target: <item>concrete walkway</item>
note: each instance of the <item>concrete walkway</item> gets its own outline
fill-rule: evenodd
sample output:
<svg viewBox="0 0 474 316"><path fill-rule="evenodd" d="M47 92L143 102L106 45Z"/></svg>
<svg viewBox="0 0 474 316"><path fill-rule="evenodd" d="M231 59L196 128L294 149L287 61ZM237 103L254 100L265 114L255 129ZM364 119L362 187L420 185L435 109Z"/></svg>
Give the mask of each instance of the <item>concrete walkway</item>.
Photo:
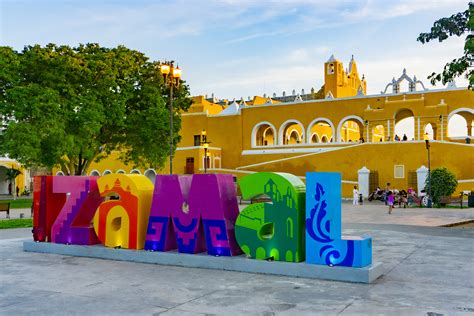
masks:
<svg viewBox="0 0 474 316"><path fill-rule="evenodd" d="M22 252L22 240L31 239L30 229L0 230L0 315L58 315L81 314L108 315L201 315L205 314L236 315L364 315L372 314L387 315L472 315L474 311L474 229L418 227L386 224L368 224L355 223L344 225L344 233L353 235L370 234L374 237L374 261L383 261L386 275L369 285L240 273L132 263Z"/></svg>
<svg viewBox="0 0 474 316"><path fill-rule="evenodd" d="M391 215L388 214L388 206L385 206L383 202L375 201L373 202L367 202L362 205L354 206L351 204L343 204L343 223L356 223L379 224L393 224L402 225L425 226L433 227L440 226L450 225L450 224L474 220L474 208L462 208L464 209L451 208L394 208Z"/></svg>

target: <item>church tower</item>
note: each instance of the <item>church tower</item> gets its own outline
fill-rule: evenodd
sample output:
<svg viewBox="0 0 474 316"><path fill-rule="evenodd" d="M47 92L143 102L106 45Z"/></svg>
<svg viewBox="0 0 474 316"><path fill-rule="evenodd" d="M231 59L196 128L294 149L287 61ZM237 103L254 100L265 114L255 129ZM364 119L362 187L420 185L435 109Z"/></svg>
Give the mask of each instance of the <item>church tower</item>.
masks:
<svg viewBox="0 0 474 316"><path fill-rule="evenodd" d="M338 60L332 55L325 64L324 76L325 80L325 98L336 98L351 97L359 95L366 95L366 82L364 78L360 79L358 72L356 63L353 56L349 64L349 69L344 71L342 62Z"/></svg>

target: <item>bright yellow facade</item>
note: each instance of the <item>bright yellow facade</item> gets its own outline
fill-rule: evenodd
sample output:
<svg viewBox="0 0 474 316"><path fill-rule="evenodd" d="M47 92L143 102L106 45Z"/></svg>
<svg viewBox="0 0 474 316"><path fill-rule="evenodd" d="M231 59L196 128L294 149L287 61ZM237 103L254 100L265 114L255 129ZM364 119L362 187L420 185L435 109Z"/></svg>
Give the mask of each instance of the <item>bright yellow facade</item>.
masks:
<svg viewBox="0 0 474 316"><path fill-rule="evenodd" d="M465 137L453 138L448 136L448 123L454 115L461 115L466 121L467 129L466 136L471 137L474 114L474 93L464 88L451 87L447 89L416 91L417 81L408 77L404 71L398 82L394 80L386 87L392 86L393 93L366 96L366 80L360 79L355 61L352 59L348 70L344 72L342 63L332 57L325 64L325 99L303 101L297 98L292 102L280 102L264 97L258 97L246 102L217 102L201 96L194 98L194 103L187 113L182 114L182 139L173 158L173 173L179 174L204 173L204 148L200 143L201 132L205 130L209 144L207 172L220 173L230 173L238 177L251 173L263 171L288 172L304 178L307 171L336 171L342 173L344 196L350 196L352 188L358 181L358 171L364 167L371 172L371 189L376 183L382 187L389 181L394 188L403 189L417 186L417 170L427 165L427 152L423 138L426 126L430 123L434 134L431 143L431 168L446 167L454 172L459 182L458 190L474 190L473 144L466 144ZM168 174L168 164L160 170L140 170L125 166L116 159L118 155L112 155L109 159L91 165L87 174L100 175L110 173L141 173L153 180L156 173ZM414 136L406 141L395 141L395 124L408 117L413 117ZM409 80L410 91L400 92L401 80Z"/></svg>

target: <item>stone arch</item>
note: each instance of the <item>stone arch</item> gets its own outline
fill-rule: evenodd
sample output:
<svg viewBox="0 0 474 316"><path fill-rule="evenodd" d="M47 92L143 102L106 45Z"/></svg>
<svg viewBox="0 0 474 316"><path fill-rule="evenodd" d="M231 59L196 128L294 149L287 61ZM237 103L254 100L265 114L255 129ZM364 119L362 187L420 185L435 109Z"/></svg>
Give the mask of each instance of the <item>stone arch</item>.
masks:
<svg viewBox="0 0 474 316"><path fill-rule="evenodd" d="M448 117L447 126L447 130L446 135L449 137L463 137L472 136L472 132L474 116L474 109L470 108L459 108L449 113ZM464 124L465 127L462 128L458 128L460 124ZM460 132L453 131L454 127L460 130ZM458 133L460 135L454 135ZM458 123L455 122L458 121Z"/></svg>
<svg viewBox="0 0 474 316"><path fill-rule="evenodd" d="M372 129L372 142L382 142L386 140L386 137L385 128L383 124L381 124L374 126Z"/></svg>
<svg viewBox="0 0 474 316"><path fill-rule="evenodd" d="M428 134L431 140L437 140L437 124L433 122L429 122L425 124L423 128L423 135Z"/></svg>
<svg viewBox="0 0 474 316"><path fill-rule="evenodd" d="M418 133L415 122L415 117L414 113L411 109L405 108L401 108L394 114L394 118L393 135L392 140L394 140L397 135L401 140L404 134L406 134L408 139L417 138L416 136Z"/></svg>
<svg viewBox="0 0 474 316"><path fill-rule="evenodd" d="M297 130L300 136L299 142L302 143L306 141L303 139L305 134L305 130L303 124L297 120L291 119L286 121L280 126L278 140L279 144L285 145L287 144L286 140L288 136L289 136L288 131L292 132L293 128Z"/></svg>
<svg viewBox="0 0 474 316"><path fill-rule="evenodd" d="M265 121L259 123L255 125L252 131L251 142L251 147L263 146L267 146L276 145L276 128L269 122Z"/></svg>
<svg viewBox="0 0 474 316"><path fill-rule="evenodd" d="M310 143L319 143L320 141L319 135L315 132L314 132L309 139Z"/></svg>
<svg viewBox="0 0 474 316"><path fill-rule="evenodd" d="M91 171L89 175L92 176L100 176L100 172L97 170L95 169Z"/></svg>
<svg viewBox="0 0 474 316"><path fill-rule="evenodd" d="M147 169L144 173L144 174L154 185L156 178L156 171L153 169Z"/></svg>
<svg viewBox="0 0 474 316"><path fill-rule="evenodd" d="M298 143L300 142L302 138L298 130L294 128L287 132L288 140L287 138L288 144L293 144Z"/></svg>
<svg viewBox="0 0 474 316"><path fill-rule="evenodd" d="M453 115L462 113L464 112L469 113L472 115L474 115L474 109L472 108L459 108L455 110L454 110L448 114L448 121Z"/></svg>
<svg viewBox="0 0 474 316"><path fill-rule="evenodd" d="M312 138L314 133L318 134L319 139L321 140L322 136L320 138L319 135L325 134L328 139L334 136L335 132L334 123L333 125L332 121L327 118L321 117L319 117L315 119L308 125L307 133L307 137L306 138L309 143L312 143Z"/></svg>
<svg viewBox="0 0 474 316"><path fill-rule="evenodd" d="M345 139L347 142L349 137L348 137L342 134L343 125L347 122L351 121L356 123L359 130L359 134L356 140L354 141L358 141L362 136L363 139L364 135L364 123L363 119L358 116L354 115L349 115L351 116L347 116L340 120L337 130L337 138L336 138L338 142L341 142L343 135Z"/></svg>

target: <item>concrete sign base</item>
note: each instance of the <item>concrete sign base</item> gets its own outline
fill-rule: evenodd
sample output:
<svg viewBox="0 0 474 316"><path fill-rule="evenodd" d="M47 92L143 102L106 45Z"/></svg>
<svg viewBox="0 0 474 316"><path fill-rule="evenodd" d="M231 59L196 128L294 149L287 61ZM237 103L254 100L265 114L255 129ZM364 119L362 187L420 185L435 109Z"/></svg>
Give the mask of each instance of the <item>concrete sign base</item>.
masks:
<svg viewBox="0 0 474 316"><path fill-rule="evenodd" d="M47 253L72 256L114 260L175 266L222 270L242 272L268 274L295 277L362 283L371 283L383 274L383 268L382 263L378 262L373 263L369 266L362 268L358 268L334 266L335 267L303 263L283 262L249 259L244 256L226 257L218 257L210 256L206 253L198 254L185 254L171 251L169 252L155 252L139 250L117 249L105 247L101 245L88 246L76 245L70 245L28 241L23 244L24 251L29 252Z"/></svg>

